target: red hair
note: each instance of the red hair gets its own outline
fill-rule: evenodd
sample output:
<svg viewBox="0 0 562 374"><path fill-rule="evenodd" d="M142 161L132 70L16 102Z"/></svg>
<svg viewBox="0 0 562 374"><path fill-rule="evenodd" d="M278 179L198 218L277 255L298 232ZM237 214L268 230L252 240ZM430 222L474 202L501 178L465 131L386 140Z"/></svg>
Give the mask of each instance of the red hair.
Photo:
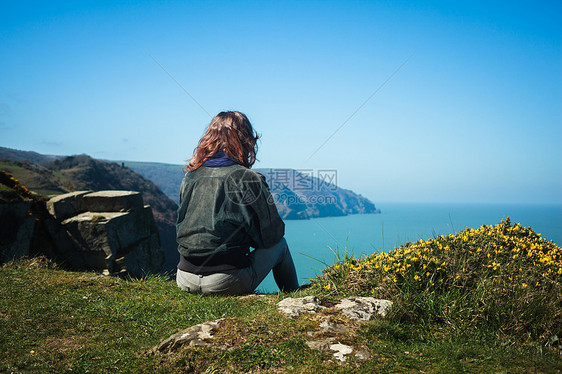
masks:
<svg viewBox="0 0 562 374"><path fill-rule="evenodd" d="M253 128L249 120L243 113L235 111L229 111L225 112L221 112L213 118L190 159L184 168L184 171L192 171L198 168L209 158L215 154L222 149L228 157L232 158L245 167L250 168L256 161L258 135Z"/></svg>

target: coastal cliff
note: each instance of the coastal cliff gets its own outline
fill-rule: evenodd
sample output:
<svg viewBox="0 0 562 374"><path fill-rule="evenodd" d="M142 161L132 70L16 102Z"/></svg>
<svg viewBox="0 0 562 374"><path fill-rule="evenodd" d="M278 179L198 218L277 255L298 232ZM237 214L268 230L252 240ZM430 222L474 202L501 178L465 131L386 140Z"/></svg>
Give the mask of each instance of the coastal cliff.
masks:
<svg viewBox="0 0 562 374"><path fill-rule="evenodd" d="M288 168L256 168L255 170L265 176L280 215L284 219L305 219L323 217L334 217L355 214L380 213L373 202L357 193L341 187L337 184L337 176L335 170L314 171L308 170L299 170ZM124 165L156 183L168 197L177 202L181 182L184 176L181 165L146 162L123 161Z"/></svg>

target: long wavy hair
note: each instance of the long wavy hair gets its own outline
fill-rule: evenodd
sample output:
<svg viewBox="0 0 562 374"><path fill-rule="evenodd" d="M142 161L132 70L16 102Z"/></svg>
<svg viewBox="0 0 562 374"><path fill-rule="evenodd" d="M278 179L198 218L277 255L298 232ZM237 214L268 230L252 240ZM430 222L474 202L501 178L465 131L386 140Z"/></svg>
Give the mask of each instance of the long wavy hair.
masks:
<svg viewBox="0 0 562 374"><path fill-rule="evenodd" d="M235 160L242 165L249 168L255 163L258 148L257 141L260 136L256 133L247 117L243 113L235 111L226 111L218 114L213 118L194 151L193 155L188 161L184 169L185 172L195 170L201 166L206 160L217 153L218 151L223 150L227 156Z"/></svg>

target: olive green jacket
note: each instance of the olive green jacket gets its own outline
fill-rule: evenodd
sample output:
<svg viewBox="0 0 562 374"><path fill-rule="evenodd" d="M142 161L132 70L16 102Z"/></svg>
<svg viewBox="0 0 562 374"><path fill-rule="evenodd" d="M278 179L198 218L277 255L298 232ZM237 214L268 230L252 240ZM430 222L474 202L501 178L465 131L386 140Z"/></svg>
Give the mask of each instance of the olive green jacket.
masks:
<svg viewBox="0 0 562 374"><path fill-rule="evenodd" d="M278 213L264 175L237 164L223 167L212 167L202 166L186 174L181 185L176 229L178 248L181 256L178 269L203 274L249 266L247 255L251 248L270 248L284 237L284 224Z"/></svg>

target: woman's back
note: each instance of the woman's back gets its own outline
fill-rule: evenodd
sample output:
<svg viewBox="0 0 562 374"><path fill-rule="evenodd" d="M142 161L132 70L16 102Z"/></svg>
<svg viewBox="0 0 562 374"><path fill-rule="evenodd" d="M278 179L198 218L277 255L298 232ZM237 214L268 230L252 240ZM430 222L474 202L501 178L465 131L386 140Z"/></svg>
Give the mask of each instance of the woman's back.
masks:
<svg viewBox="0 0 562 374"><path fill-rule="evenodd" d="M254 131L246 116L239 112L220 112L211 122L194 153L181 186L176 231L180 261L178 265L177 282L180 287L191 292L239 294L253 291L272 268L280 289L295 289L298 285L293 262L284 238L284 224L278 213L264 176L250 169L256 158L258 136Z"/></svg>

